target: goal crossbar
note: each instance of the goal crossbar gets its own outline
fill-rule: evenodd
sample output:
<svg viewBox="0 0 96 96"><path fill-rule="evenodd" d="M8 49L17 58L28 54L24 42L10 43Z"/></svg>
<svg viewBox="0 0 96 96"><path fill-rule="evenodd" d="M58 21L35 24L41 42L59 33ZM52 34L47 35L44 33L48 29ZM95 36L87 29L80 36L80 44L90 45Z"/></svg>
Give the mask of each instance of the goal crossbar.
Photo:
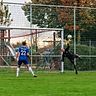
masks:
<svg viewBox="0 0 96 96"><path fill-rule="evenodd" d="M38 28L28 27L16 27L12 26L12 27L7 26L9 27L5 26L0 26L0 30L14 30L12 29L21 30L42 30L55 31L62 31L64 29L62 28L40 28L36 27Z"/></svg>

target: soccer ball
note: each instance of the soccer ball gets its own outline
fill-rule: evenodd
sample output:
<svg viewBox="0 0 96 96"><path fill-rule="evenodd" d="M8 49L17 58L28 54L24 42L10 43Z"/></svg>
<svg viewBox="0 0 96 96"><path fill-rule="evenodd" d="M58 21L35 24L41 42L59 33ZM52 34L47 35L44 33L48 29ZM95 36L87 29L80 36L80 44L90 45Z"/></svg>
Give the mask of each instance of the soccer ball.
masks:
<svg viewBox="0 0 96 96"><path fill-rule="evenodd" d="M72 39L72 35L69 34L67 37L68 39Z"/></svg>

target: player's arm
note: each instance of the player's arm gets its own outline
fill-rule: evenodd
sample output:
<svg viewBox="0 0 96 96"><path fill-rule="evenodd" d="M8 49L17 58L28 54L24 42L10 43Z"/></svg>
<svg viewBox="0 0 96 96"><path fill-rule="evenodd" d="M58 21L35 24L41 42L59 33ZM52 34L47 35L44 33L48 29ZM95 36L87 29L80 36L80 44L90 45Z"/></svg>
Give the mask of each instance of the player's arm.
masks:
<svg viewBox="0 0 96 96"><path fill-rule="evenodd" d="M19 57L19 52L17 52L16 57L17 62Z"/></svg>
<svg viewBox="0 0 96 96"><path fill-rule="evenodd" d="M27 53L27 57L30 57L29 53Z"/></svg>

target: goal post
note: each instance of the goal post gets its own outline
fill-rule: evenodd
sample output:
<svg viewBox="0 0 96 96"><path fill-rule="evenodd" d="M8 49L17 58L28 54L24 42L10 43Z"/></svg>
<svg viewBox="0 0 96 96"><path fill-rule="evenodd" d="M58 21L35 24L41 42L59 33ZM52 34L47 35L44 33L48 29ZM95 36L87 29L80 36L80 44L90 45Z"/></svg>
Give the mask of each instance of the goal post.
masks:
<svg viewBox="0 0 96 96"><path fill-rule="evenodd" d="M64 29L63 28L32 28L32 27L14 27L14 26L0 26L0 30L2 30L2 31L0 31L1 32L5 31L5 30L10 30L11 33L10 34L13 34L14 33L14 29L16 33L19 33L18 30L23 31L25 30L25 31L29 31L30 34L28 34L27 33L25 35L22 36L30 36L30 44L31 44L32 36L31 35L37 34L35 32L37 32L38 35L39 33L46 34L48 32L52 33L52 31L56 31L56 32L58 31L61 32L61 39L60 40L61 43L60 44L61 44L61 48L63 48L64 47L64 44L63 44L64 43ZM61 70L61 72L64 72L64 62L61 62L61 64L60 65L61 67L60 70ZM20 36L16 36L16 37L14 36L12 37L10 36L10 39L12 39L12 38L19 38ZM58 57L61 58L61 54L57 56L57 55L55 56L55 55L52 55L53 57L56 57L56 56ZM37 55L35 55L33 56L33 55L31 55L31 58ZM31 66L33 62L31 61ZM54 41L50 41L50 42L54 42ZM36 31L33 31L33 30L36 30ZM30 33L31 31L32 33ZM4 40L4 37L3 37ZM30 53L33 54L33 53ZM23 34L23 33L22 33ZM18 40L19 40L19 39ZM32 45L31 45L32 46ZM50 56L51 56L51 55Z"/></svg>

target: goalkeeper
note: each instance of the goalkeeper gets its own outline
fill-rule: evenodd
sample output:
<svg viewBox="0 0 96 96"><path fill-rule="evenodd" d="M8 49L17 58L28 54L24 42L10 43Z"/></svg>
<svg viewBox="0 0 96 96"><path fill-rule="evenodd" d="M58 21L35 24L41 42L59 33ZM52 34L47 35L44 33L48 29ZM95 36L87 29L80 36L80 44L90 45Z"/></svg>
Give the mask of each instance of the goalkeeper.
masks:
<svg viewBox="0 0 96 96"><path fill-rule="evenodd" d="M64 57L67 57L74 66L75 72L77 75L78 73L77 68L75 64L74 63L74 58L80 58L78 54L73 54L73 53L69 51L69 47L70 47L68 43L67 46L65 49L61 49L62 54L62 58L61 61L64 62Z"/></svg>

